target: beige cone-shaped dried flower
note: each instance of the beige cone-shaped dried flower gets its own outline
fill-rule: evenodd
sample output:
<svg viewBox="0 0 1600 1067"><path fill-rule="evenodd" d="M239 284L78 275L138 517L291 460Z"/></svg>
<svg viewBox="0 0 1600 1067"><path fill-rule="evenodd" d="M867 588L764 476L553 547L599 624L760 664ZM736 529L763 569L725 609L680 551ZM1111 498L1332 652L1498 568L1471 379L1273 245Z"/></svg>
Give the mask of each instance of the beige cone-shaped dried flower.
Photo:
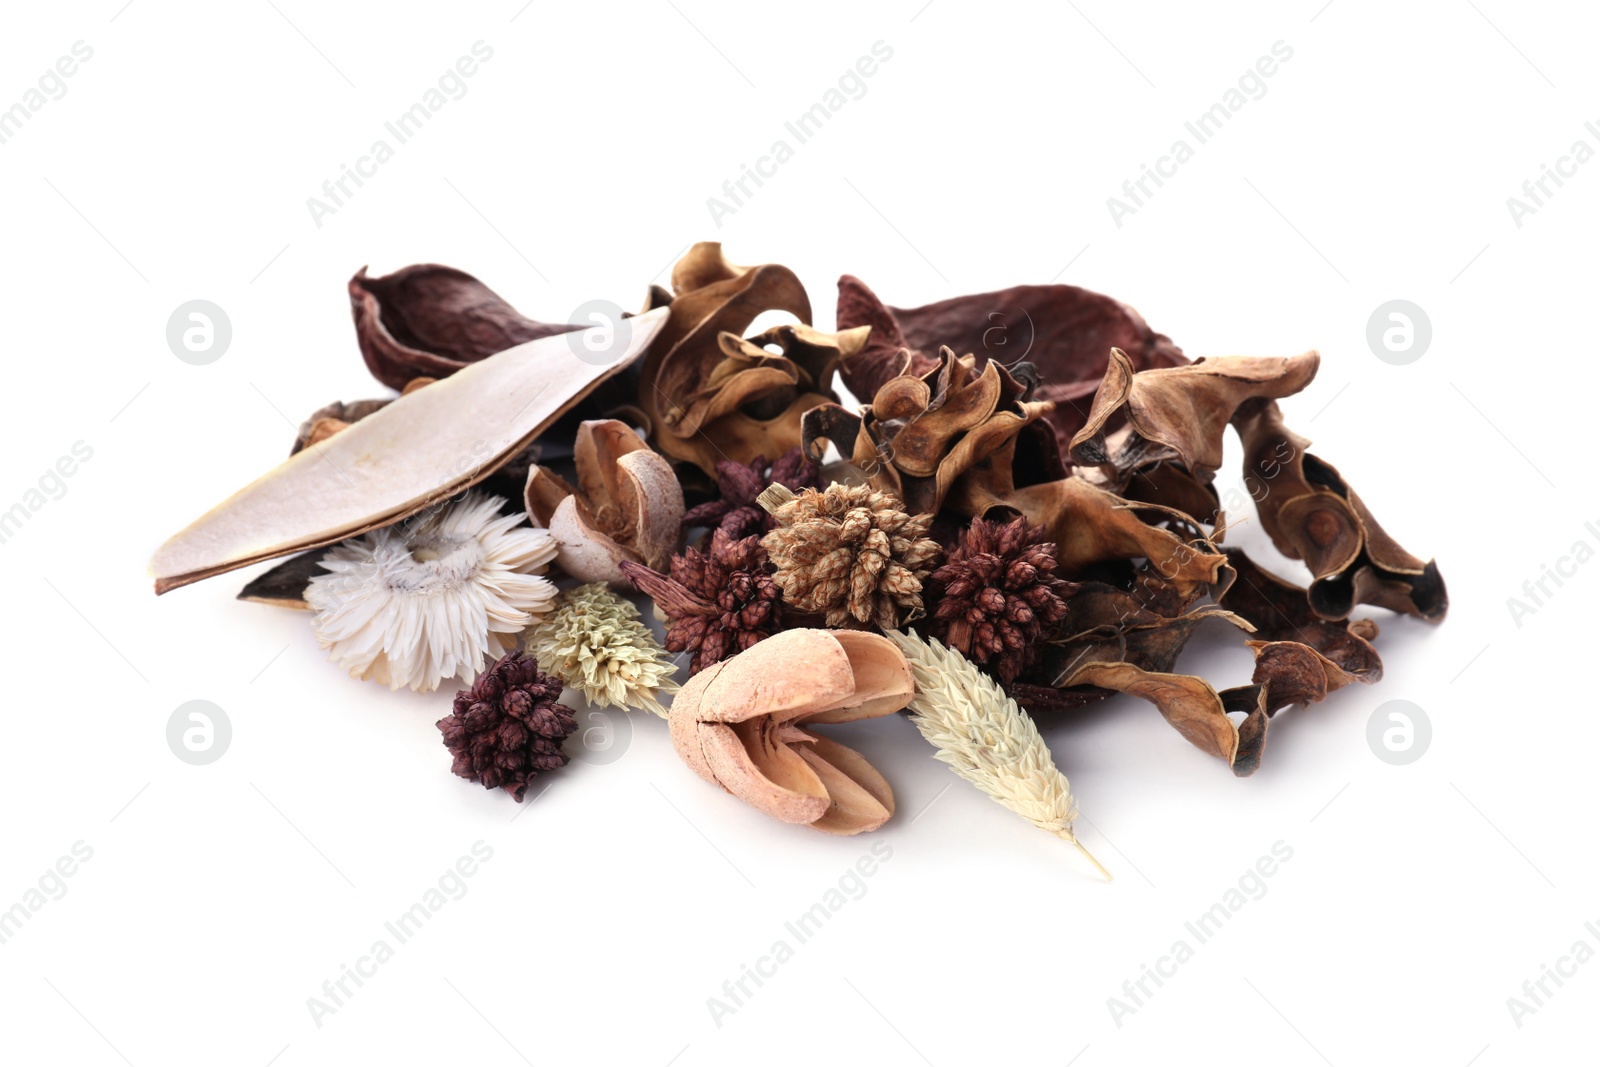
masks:
<svg viewBox="0 0 1600 1067"><path fill-rule="evenodd" d="M650 630L640 622L639 612L633 605L598 582L568 590L557 599L553 612L522 634L522 645L537 661L540 669L561 679L566 686L579 692L591 705L646 710L665 719L667 712L658 697L678 689L671 677L676 667Z"/></svg>
<svg viewBox="0 0 1600 1067"><path fill-rule="evenodd" d="M846 722L888 715L904 707L914 688L906 658L886 637L862 632L799 629L781 632L724 661L713 664L688 681L673 702L668 720L675 749L697 774L782 822L807 825L832 834L849 835L881 827L895 809L892 791L886 780L858 753L807 728L811 725Z"/></svg>
<svg viewBox="0 0 1600 1067"><path fill-rule="evenodd" d="M757 500L779 524L761 541L777 571L773 577L788 604L800 612L822 613L829 627L870 624L889 630L923 615L922 587L941 551L938 543L926 537L932 518L906 514L896 497L867 486L847 486L835 483L825 490L805 489L797 496L782 485L771 485Z"/></svg>

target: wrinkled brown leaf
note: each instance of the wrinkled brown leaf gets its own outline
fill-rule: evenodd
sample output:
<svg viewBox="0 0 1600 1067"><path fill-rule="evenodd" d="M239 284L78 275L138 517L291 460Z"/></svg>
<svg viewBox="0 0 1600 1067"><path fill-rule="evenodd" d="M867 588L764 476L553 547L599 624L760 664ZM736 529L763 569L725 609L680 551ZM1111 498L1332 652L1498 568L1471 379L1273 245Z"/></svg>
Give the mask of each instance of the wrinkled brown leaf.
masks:
<svg viewBox="0 0 1600 1067"><path fill-rule="evenodd" d="M1222 606L1250 621L1263 639L1275 642L1298 642L1326 657L1344 671L1370 683L1382 677L1382 662L1371 642L1379 630L1371 620L1332 621L1319 617L1311 610L1305 590L1262 570L1240 549L1228 549L1227 554L1237 578L1220 599Z"/></svg>
<svg viewBox="0 0 1600 1067"><path fill-rule="evenodd" d="M1315 351L1288 358L1229 357L1203 358L1187 365L1136 371L1126 352L1114 348L1101 388L1096 392L1087 421L1071 440L1070 457L1077 465L1102 467L1110 487L1120 491L1134 473L1158 463L1174 461L1202 482L1209 482L1222 462L1223 435L1239 404L1253 397L1279 398L1299 392L1315 375L1320 358Z"/></svg>
<svg viewBox="0 0 1600 1067"><path fill-rule="evenodd" d="M1134 504L1078 478L1067 478L1016 490L1008 496L978 496L965 503L981 505L979 512L991 517L1007 510L1020 513L1047 530L1049 537L1058 543L1060 574L1067 579L1079 578L1096 565L1146 558L1149 562L1145 573L1151 582L1168 585L1183 599L1225 588L1230 576L1226 558L1215 544L1201 534L1190 515L1153 505ZM1183 537L1158 523L1166 523L1184 532Z"/></svg>
<svg viewBox="0 0 1600 1067"><path fill-rule="evenodd" d="M1448 594L1436 563L1415 558L1388 535L1335 468L1306 451L1309 441L1287 429L1277 404L1269 400L1251 400L1240 406L1233 419L1244 446L1245 475L1263 527L1283 555L1304 561L1314 576L1308 595L1312 609L1325 619L1346 619L1357 604L1367 603L1438 623L1448 610Z"/></svg>
<svg viewBox="0 0 1600 1067"><path fill-rule="evenodd" d="M718 461L749 463L759 456L776 456L800 445L799 416L809 408L835 399L830 385L839 360L854 354L866 340L865 329L828 334L804 325L812 314L803 286L789 268L773 264L747 268L730 263L714 241L695 244L674 268L668 322L647 353L640 382L639 405L649 417L653 445L672 458L692 463L711 476ZM740 336L756 317L769 310L794 314L803 325L781 325L748 340ZM658 305L666 294L655 291L651 302Z"/></svg>
<svg viewBox="0 0 1600 1067"><path fill-rule="evenodd" d="M1068 285L1021 286L994 292L962 296L910 309L888 307L860 279L847 274L839 280L837 327L872 326L872 333L863 349L841 366L841 378L857 397L873 396L887 380L901 372L901 348L913 351L909 372L918 376L931 368L941 347L978 356L979 368L991 358L1019 372L1024 361L1036 367L1039 384L1029 399L1056 402L1046 421L1054 427L1062 453L1089 415L1086 399L1095 392L1105 374L1112 348L1127 352L1135 369L1175 366L1188 361L1168 337L1154 332L1136 311L1108 296Z"/></svg>
<svg viewBox="0 0 1600 1067"><path fill-rule="evenodd" d="M971 473L997 496L1009 490L1017 480L1013 465L1018 434L1050 409L1050 405L1025 400L1027 388L999 363L990 360L980 371L973 356L956 357L950 349L942 348L937 361L921 376L903 374L887 380L857 417L832 404L806 411L802 433L807 454L818 457L823 436L832 440L855 465L868 473L874 487L897 494L912 512L937 513L957 480Z"/></svg>

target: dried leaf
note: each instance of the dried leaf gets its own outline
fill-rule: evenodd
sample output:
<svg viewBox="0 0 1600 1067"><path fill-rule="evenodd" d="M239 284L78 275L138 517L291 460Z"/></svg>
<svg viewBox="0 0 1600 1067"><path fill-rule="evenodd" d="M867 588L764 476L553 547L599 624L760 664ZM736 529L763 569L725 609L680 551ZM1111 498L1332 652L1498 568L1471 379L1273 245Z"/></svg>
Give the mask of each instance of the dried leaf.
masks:
<svg viewBox="0 0 1600 1067"><path fill-rule="evenodd" d="M1153 505L1133 504L1076 477L1022 488L1006 497L982 495L973 498L973 504L986 504L978 512L992 518L1007 510L1018 513L1046 529L1048 537L1058 543L1060 572L1066 579L1082 577L1095 565L1145 558L1149 561L1145 574L1153 583L1169 585L1179 598L1190 602L1200 594L1224 589L1230 579L1226 559L1217 546L1200 533L1190 515ZM1156 523L1166 523L1184 532L1182 536Z"/></svg>
<svg viewBox="0 0 1600 1067"><path fill-rule="evenodd" d="M902 369L900 349L912 350L909 372L920 375L930 368L940 347L978 355L980 370L985 359L996 359L1016 373L1024 361L1036 367L1040 383L1029 398L1056 404L1044 419L1054 427L1062 453L1088 417L1085 399L1095 392L1105 374L1111 349L1127 352L1135 369L1174 366L1187 362L1180 349L1166 337L1153 331L1135 310L1107 296L1068 285L1020 286L995 292L958 297L911 309L887 307L860 279L845 274L839 281L838 329L869 325L873 331L863 349L841 365L841 378L857 397L871 396Z"/></svg>
<svg viewBox="0 0 1600 1067"><path fill-rule="evenodd" d="M1069 453L1075 464L1103 467L1111 488L1121 490L1134 473L1158 463L1174 461L1202 482L1209 482L1222 461L1223 434L1240 404L1256 397L1281 398L1298 392L1314 378L1321 357L1314 351L1290 358L1229 357L1202 359L1187 365L1136 371L1126 352L1113 348L1105 377L1096 393L1086 423L1072 439Z"/></svg>
<svg viewBox="0 0 1600 1067"><path fill-rule="evenodd" d="M800 444L799 415L809 408L834 399L830 383L838 361L856 353L867 337L865 329L829 335L805 325L781 325L747 340L740 335L760 313L782 310L808 323L812 312L803 287L790 269L774 264L746 268L728 262L716 242L695 244L674 268L669 320L650 348L641 377L639 405L650 418L653 444L669 457L692 463L712 475L718 461L749 463L758 456L778 456Z"/></svg>
<svg viewBox="0 0 1600 1067"><path fill-rule="evenodd" d="M1371 620L1332 621L1319 617L1311 610L1305 590L1259 568L1242 550L1228 549L1227 555L1237 579L1220 598L1221 605L1250 621L1263 639L1275 642L1291 641L1305 645L1336 664L1340 669L1365 681L1374 682L1382 677L1382 662L1371 642L1379 630Z"/></svg>
<svg viewBox="0 0 1600 1067"><path fill-rule="evenodd" d="M1243 441L1246 483L1256 501L1261 524L1283 555L1304 561L1314 577L1308 595L1312 610L1325 619L1345 619L1358 603L1372 604L1437 623L1448 610L1448 594L1436 563L1415 558L1388 535L1335 468L1306 451L1309 441L1287 429L1276 402L1255 399L1242 405L1232 420Z"/></svg>
<svg viewBox="0 0 1600 1067"><path fill-rule="evenodd" d="M1257 658L1252 681L1267 688L1266 711L1269 716L1284 707L1320 702L1331 692L1355 682L1370 684L1376 680L1373 676L1351 674L1307 645L1291 641L1246 641Z"/></svg>
<svg viewBox="0 0 1600 1067"><path fill-rule="evenodd" d="M265 572L246 584L236 599L297 610L312 611L304 596L312 578L327 573L321 562L328 549L320 548L293 557Z"/></svg>
<svg viewBox="0 0 1600 1067"><path fill-rule="evenodd" d="M582 328L571 324L546 324L527 319L475 277L457 269L434 264L418 264L375 279L367 276L365 266L347 284L358 342L368 368L379 381L399 391L416 377L444 378L467 365L522 344Z"/></svg>
<svg viewBox="0 0 1600 1067"><path fill-rule="evenodd" d="M1023 429L1050 409L1050 405L1024 400L1028 388L998 362L990 361L979 370L972 355L957 358L949 348L941 348L937 362L922 376L903 374L887 380L856 419L840 416L836 407L814 408L806 413L803 428L804 448L816 457L821 436L833 433L842 453L870 475L874 487L900 495L912 512L938 512L956 481L969 473L999 493L1016 483L1012 468L1016 439ZM853 441L844 439L853 422Z"/></svg>
<svg viewBox="0 0 1600 1067"><path fill-rule="evenodd" d="M1205 680L1195 676L1145 670L1128 662L1087 662L1075 669L1064 681L1065 686L1092 685L1135 696L1155 704L1167 721L1195 746L1233 766L1240 749L1239 729L1227 715L1217 691Z"/></svg>
<svg viewBox="0 0 1600 1067"><path fill-rule="evenodd" d="M579 359L565 338L548 338L505 351L391 403L324 442L295 455L165 542L149 565L158 593L250 564L333 543L403 519L465 490L517 456L540 432L603 380L620 372L645 350L667 317L663 311L633 318L628 349L603 366Z"/></svg>

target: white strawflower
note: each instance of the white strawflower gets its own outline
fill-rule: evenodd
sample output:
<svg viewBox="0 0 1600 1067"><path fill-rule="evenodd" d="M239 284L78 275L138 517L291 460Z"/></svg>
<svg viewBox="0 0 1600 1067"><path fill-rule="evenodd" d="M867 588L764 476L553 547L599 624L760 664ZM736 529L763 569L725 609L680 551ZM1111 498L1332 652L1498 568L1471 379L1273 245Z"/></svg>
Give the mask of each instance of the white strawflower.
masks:
<svg viewBox="0 0 1600 1067"><path fill-rule="evenodd" d="M435 690L442 681L458 676L468 683L516 643L500 636L516 634L550 609L558 590L541 573L554 558L558 547L547 531L522 525L524 514L501 515L504 499L472 491L402 522L335 545L321 561L327 572L311 579L304 599L316 613L314 632L333 660L355 677L424 692Z"/></svg>

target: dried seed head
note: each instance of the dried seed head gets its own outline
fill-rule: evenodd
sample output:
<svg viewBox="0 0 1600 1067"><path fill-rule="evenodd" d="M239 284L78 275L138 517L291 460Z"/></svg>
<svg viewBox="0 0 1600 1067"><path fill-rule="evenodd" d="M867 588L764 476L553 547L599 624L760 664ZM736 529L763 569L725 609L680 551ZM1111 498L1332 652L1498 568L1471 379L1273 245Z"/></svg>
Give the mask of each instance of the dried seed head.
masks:
<svg viewBox="0 0 1600 1067"><path fill-rule="evenodd" d="M774 578L788 604L800 611L823 614L829 627L872 625L888 630L923 615L922 586L941 550L938 544L925 536L931 524L931 516L908 516L894 496L867 487L835 484L824 490L807 489L797 496L780 486L771 486L757 501L771 511L778 526L761 540L776 569Z"/></svg>

